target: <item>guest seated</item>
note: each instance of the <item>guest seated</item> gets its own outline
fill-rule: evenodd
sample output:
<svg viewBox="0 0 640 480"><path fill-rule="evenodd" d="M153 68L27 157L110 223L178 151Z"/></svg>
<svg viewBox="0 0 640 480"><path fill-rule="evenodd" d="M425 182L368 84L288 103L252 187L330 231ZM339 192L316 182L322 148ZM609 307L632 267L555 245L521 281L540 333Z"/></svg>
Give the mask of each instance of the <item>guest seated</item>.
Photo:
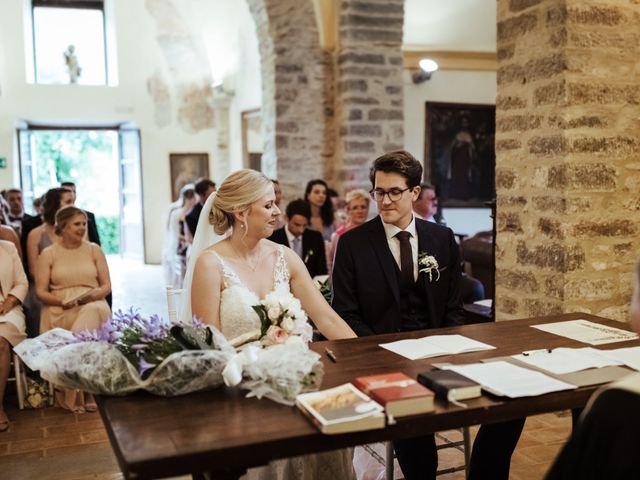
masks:
<svg viewBox="0 0 640 480"><path fill-rule="evenodd" d="M623 480L640 478L640 458L636 453L640 431L640 373L636 372L601 389L593 395L574 429L571 437L558 456L546 477L547 480L575 479L588 480L594 479ZM636 269L634 293L631 300L630 315L630 322L633 329L640 334L640 265Z"/></svg>
<svg viewBox="0 0 640 480"><path fill-rule="evenodd" d="M14 245L10 242L0 240L0 432L6 431L10 424L3 407L3 399L9 372L11 349L26 338L25 329L25 320L21 305L27 293L28 283L17 250Z"/></svg>
<svg viewBox="0 0 640 480"><path fill-rule="evenodd" d="M287 223L284 227L274 231L269 240L291 248L304 263L311 277L327 274L327 268L325 256L325 247L321 234L308 228L310 217L310 210L308 204L304 201L300 199L291 202L287 205L286 212L286 219Z"/></svg>
<svg viewBox="0 0 640 480"><path fill-rule="evenodd" d="M3 191L3 195L9 205L9 218L10 226L15 229L19 236L20 234L23 221L31 217L31 215L26 214L24 210L22 191L17 188L11 188Z"/></svg>
<svg viewBox="0 0 640 480"><path fill-rule="evenodd" d="M73 206L61 208L56 215L55 232L62 240L44 249L36 264L36 293L42 304L40 331L42 333L57 327L73 331L90 330L98 329L109 318L111 313L105 298L111 289L108 267L105 256L99 246L85 240L87 225L87 217L83 211ZM96 409L91 396L67 388L62 395L57 395L57 401L62 407L79 413Z"/></svg>
<svg viewBox="0 0 640 480"><path fill-rule="evenodd" d="M14 244L19 254L20 258L22 258L22 250L20 246L19 238L14 228L10 227L9 216L9 207L7 203L4 198L0 195L0 240L8 241Z"/></svg>
<svg viewBox="0 0 640 480"><path fill-rule="evenodd" d="M347 220L344 226L337 229L332 236L329 259L332 261L335 250L339 237L347 231L360 225L366 223L369 213L370 199L370 195L365 189L358 189L350 191L346 195L346 208Z"/></svg>
<svg viewBox="0 0 640 480"><path fill-rule="evenodd" d="M333 205L329 196L327 183L321 179L316 179L308 182L305 191L305 201L309 204L311 211L311 215L310 228L321 233L325 241L329 242L333 233L335 230Z"/></svg>

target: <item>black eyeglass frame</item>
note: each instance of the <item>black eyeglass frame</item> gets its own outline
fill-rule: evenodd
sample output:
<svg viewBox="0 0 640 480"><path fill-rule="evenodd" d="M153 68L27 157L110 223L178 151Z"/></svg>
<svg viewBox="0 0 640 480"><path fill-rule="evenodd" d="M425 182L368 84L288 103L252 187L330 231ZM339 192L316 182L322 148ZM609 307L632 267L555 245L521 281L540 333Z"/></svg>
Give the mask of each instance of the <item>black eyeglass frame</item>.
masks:
<svg viewBox="0 0 640 480"><path fill-rule="evenodd" d="M411 190L415 187L408 187L404 189L399 189L393 188L387 191L380 189L372 189L369 193L372 199L377 202L383 202L386 195L392 203L399 201L407 190ZM379 199L376 196L381 195Z"/></svg>

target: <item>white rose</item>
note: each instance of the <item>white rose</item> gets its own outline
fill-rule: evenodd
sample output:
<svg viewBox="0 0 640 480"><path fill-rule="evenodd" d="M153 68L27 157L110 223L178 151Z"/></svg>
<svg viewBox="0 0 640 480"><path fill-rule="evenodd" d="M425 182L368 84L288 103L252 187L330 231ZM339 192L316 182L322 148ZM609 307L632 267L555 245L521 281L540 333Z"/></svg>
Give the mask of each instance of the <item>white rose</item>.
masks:
<svg viewBox="0 0 640 480"><path fill-rule="evenodd" d="M288 333L292 333L296 326L296 324L294 321L291 317L287 316L288 317L285 317L280 326Z"/></svg>
<svg viewBox="0 0 640 480"><path fill-rule="evenodd" d="M267 314L268 318L270 319L272 323L276 323L280 316L281 312L279 305L276 305L269 308Z"/></svg>

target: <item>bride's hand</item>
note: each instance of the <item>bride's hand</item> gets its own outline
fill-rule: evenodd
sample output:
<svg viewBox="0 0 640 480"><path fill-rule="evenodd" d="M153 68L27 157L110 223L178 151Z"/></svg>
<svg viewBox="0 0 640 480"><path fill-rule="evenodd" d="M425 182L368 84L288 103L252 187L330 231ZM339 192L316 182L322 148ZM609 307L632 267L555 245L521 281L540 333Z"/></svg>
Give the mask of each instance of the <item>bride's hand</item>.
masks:
<svg viewBox="0 0 640 480"><path fill-rule="evenodd" d="M294 296L300 300L302 307L321 333L329 340L348 338L355 338L356 335L346 322L333 310L311 278L306 267L300 258L292 250L287 248L285 251L285 258L287 262L291 277L291 290Z"/></svg>

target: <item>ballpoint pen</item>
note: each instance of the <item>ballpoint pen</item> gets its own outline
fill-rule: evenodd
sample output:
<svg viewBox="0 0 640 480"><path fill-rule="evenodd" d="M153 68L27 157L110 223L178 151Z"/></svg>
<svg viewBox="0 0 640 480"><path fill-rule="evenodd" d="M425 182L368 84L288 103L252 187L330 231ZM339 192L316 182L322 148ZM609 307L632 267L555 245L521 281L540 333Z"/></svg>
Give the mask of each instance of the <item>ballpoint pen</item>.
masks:
<svg viewBox="0 0 640 480"><path fill-rule="evenodd" d="M337 361L337 359L334 353L330 349L325 347L325 352L329 359L334 363L338 362Z"/></svg>

